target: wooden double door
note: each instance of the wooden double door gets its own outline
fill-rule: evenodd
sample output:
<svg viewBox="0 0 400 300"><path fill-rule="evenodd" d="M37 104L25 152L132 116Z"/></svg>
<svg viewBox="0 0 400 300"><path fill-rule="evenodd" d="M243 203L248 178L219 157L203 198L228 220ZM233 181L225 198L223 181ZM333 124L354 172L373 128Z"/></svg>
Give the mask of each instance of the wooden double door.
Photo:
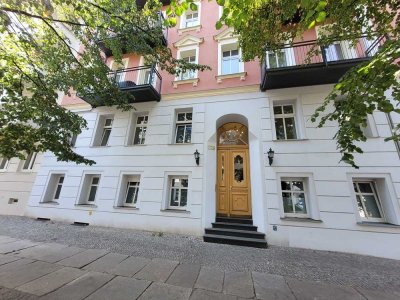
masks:
<svg viewBox="0 0 400 300"><path fill-rule="evenodd" d="M217 214L225 216L252 217L251 207L249 165L249 150L247 145L233 145L231 146L224 146L218 147L217 156Z"/></svg>

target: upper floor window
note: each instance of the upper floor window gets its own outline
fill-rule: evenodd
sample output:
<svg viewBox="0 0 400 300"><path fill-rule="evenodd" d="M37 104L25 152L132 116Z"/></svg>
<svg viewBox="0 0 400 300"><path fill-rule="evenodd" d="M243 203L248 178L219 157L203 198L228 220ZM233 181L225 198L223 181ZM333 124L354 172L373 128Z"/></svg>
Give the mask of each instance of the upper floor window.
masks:
<svg viewBox="0 0 400 300"><path fill-rule="evenodd" d="M111 134L113 121L113 118L107 118L104 120L104 124L101 137L100 146L107 146Z"/></svg>
<svg viewBox="0 0 400 300"><path fill-rule="evenodd" d="M188 11L186 14L186 16L184 26L186 28L195 26L199 25L199 13L197 11L193 12L194 11Z"/></svg>
<svg viewBox="0 0 400 300"><path fill-rule="evenodd" d="M237 47L236 49L228 50L222 52L222 75L237 73L239 72L240 57L239 56L239 50Z"/></svg>
<svg viewBox="0 0 400 300"><path fill-rule="evenodd" d="M282 105L274 105L273 107L275 123L276 137L278 140L282 140L297 139L296 125L295 118L296 120L295 111L295 106L292 104L286 104Z"/></svg>
<svg viewBox="0 0 400 300"><path fill-rule="evenodd" d="M181 144L182 143L191 143L192 125L192 112L180 112L176 114L176 124L175 139L175 143Z"/></svg>
<svg viewBox="0 0 400 300"><path fill-rule="evenodd" d="M36 160L37 154L36 152L32 152L30 153L29 153L26 159L23 164L22 169L25 170L32 170L34 166Z"/></svg>
<svg viewBox="0 0 400 300"><path fill-rule="evenodd" d="M359 181L355 180L353 183L354 191L355 191L359 215L360 215L361 219L368 221L382 222L385 221L382 205L377 192L375 182L373 181Z"/></svg>
<svg viewBox="0 0 400 300"><path fill-rule="evenodd" d="M134 138L133 144L137 145L141 145L145 143L146 134L147 130L148 120L148 115L144 115L142 116L138 116L136 120L136 125L135 129Z"/></svg>
<svg viewBox="0 0 400 300"><path fill-rule="evenodd" d="M192 49L194 50L181 51L180 54L180 58L189 63L193 63L193 64L197 63L197 54L196 49ZM181 72L179 76L179 79L182 80L192 79L196 78L197 74L196 71L192 70L188 70L185 72Z"/></svg>
<svg viewBox="0 0 400 300"><path fill-rule="evenodd" d="M9 162L9 160L5 158L1 158L0 156L0 170L6 170L8 166Z"/></svg>

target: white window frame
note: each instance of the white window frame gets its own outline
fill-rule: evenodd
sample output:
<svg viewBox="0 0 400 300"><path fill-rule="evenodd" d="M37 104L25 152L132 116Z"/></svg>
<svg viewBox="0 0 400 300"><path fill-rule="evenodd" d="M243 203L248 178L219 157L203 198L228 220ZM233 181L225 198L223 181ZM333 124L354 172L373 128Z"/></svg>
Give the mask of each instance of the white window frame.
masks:
<svg viewBox="0 0 400 300"><path fill-rule="evenodd" d="M277 183L278 203L280 214L281 219L284 220L285 218L296 219L296 218L303 219L308 218L316 221L320 221L320 214L317 195L316 193L314 177L313 173L293 172L280 172L276 174ZM302 181L303 183L307 211L307 215L301 214L288 214L284 212L283 200L281 184L281 181Z"/></svg>
<svg viewBox="0 0 400 300"><path fill-rule="evenodd" d="M27 172L31 171L35 168L34 167L37 157L38 152L32 152L28 154L25 160L22 161L22 163L21 170Z"/></svg>
<svg viewBox="0 0 400 300"><path fill-rule="evenodd" d="M118 191L116 196L116 200L114 203L114 208L124 208L139 209L142 190L141 188L142 182L142 171L128 170L130 171L124 171L120 172L118 187ZM132 204L126 203L126 199L128 190L128 182L137 182L139 183L137 191L137 202Z"/></svg>
<svg viewBox="0 0 400 300"><path fill-rule="evenodd" d="M285 217L304 218L310 218L309 208L309 204L308 187L307 188L308 183L306 179L307 178L295 177L282 177L279 182L280 185L282 181L286 181L293 182L295 181L302 182L303 186L303 191L298 191L298 193L303 193L305 198L306 212L307 213L294 213L296 212L290 213L286 213L283 209L284 215ZM282 193L288 193L292 194L297 192L293 190L282 190L282 187L281 190L280 196L282 201L282 206L283 204L283 197Z"/></svg>
<svg viewBox="0 0 400 300"><path fill-rule="evenodd" d="M193 11L189 8L180 18L180 24L179 28L181 29L194 28L200 25L201 25L201 5L200 1L194 1L197 6L197 11ZM195 25L187 26L186 27L187 21L186 19L188 14L192 14L194 13L198 13L197 23Z"/></svg>
<svg viewBox="0 0 400 300"><path fill-rule="evenodd" d="M372 218L367 216L365 217L360 216L360 217L363 221L374 222L378 222L382 223L386 222L385 214L384 213L380 199L380 198L377 191L376 184L374 180L368 180L357 179L353 180L353 184L355 184L357 189L357 193L355 190L356 197L366 195L373 196L377 207L379 212L381 216L381 218ZM359 185L360 184L369 184L371 188L372 192L372 193L361 192ZM367 212L366 209L365 205L364 205L361 200L362 207L365 213ZM358 200L357 202L357 207L358 205Z"/></svg>
<svg viewBox="0 0 400 300"><path fill-rule="evenodd" d="M112 126L114 125L115 117L113 114L99 114L97 118L97 124L96 122L94 133L92 146L95 147L105 147L109 146L109 144L112 134ZM107 119L113 119L113 121L111 127L111 131L107 144L107 146L101 146L103 138L104 133L105 125Z"/></svg>
<svg viewBox="0 0 400 300"><path fill-rule="evenodd" d="M9 165L10 161L9 159L4 158L0 157L0 166L1 167L1 165L5 165L1 168L0 169L0 172L5 172L7 169Z"/></svg>
<svg viewBox="0 0 400 300"><path fill-rule="evenodd" d="M96 202L96 199L98 194L100 183L100 176L94 175L90 177L90 181L88 185L87 193L85 198L85 202L88 204L91 204ZM96 187L96 192L93 201L89 201L90 196L92 188L92 187ZM93 180L96 178L98 178L98 182L97 183L93 183Z"/></svg>
<svg viewBox="0 0 400 300"><path fill-rule="evenodd" d="M193 110L182 110L180 111L176 111L175 114L175 131L173 144L190 144L192 143L193 135ZM178 143L177 140L178 126L183 126L181 125L185 126L184 135L184 139L182 143ZM178 121L178 115L181 114L188 114L188 113L192 114L192 120L190 120ZM190 142L185 142L186 130L186 125L191 125L191 131Z"/></svg>
<svg viewBox="0 0 400 300"><path fill-rule="evenodd" d="M75 205L90 205L94 206L97 204L95 204L99 196L99 191L101 187L101 180L102 176L101 172L84 172L82 176L81 186L78 200ZM92 201L88 202L89 197L92 184L94 176L99 178L99 180L98 184L96 184L97 188L95 197L94 201Z"/></svg>
<svg viewBox="0 0 400 300"><path fill-rule="evenodd" d="M134 127L133 125L132 140L132 145L145 145L148 134L148 130L149 114L147 113L144 113L136 115L135 122ZM136 132L137 128L146 128L146 131L145 136L143 142L139 143L135 143ZM138 124L137 121L138 123L139 118L147 118L147 122L145 123Z"/></svg>
<svg viewBox="0 0 400 300"><path fill-rule="evenodd" d="M298 138L297 122L296 113L296 105L293 103L274 103L272 107L272 112L274 116L274 120L275 134L277 140L278 140L275 123L276 119L281 119L283 120L284 130L284 139L278 139L280 140L297 140ZM288 118L293 118L294 122L294 130L296 137L291 139L287 138L287 128L285 119L287 119ZM285 113L283 110L284 105L285 106L292 106L293 110L293 113ZM280 114L275 114L275 107L281 107L282 111L282 113Z"/></svg>
<svg viewBox="0 0 400 300"><path fill-rule="evenodd" d="M189 180L189 176L183 175L172 175L168 176L168 196L167 209L174 210L187 210L189 197ZM179 192L179 204L181 201L181 197L182 193L181 192L182 190L186 190L187 192L186 206L172 206L171 203L172 190L178 190ZM172 187L172 181L175 179L180 179L180 180L184 179L188 181L188 186L184 187L180 186L179 188Z"/></svg>
<svg viewBox="0 0 400 300"><path fill-rule="evenodd" d="M125 195L124 199L123 206L134 207L136 207L138 200L138 196L140 188L140 180L134 180L128 179L125 189ZM127 198L129 190L131 187L136 191L134 191L133 202L131 203L127 203ZM131 185L132 184L134 185Z"/></svg>
<svg viewBox="0 0 400 300"><path fill-rule="evenodd" d="M129 58L123 58L122 61L123 68L121 69L127 69L129 61ZM125 78L126 72L122 72L122 75L118 78L117 82L119 83L125 81ZM113 67L116 62L113 58L110 62L109 69L112 71L110 72L114 72L117 70L113 70ZM111 75L114 77L114 74ZM120 70L119 68L118 70Z"/></svg>
<svg viewBox="0 0 400 300"><path fill-rule="evenodd" d="M178 59L183 59L188 57L192 57L192 55L187 55L184 53L193 52L194 50L195 56L195 61L190 63L198 64L199 54L199 47L187 46L188 47L183 47L179 49L178 48L177 55ZM194 70L196 71L190 71L188 72L193 72L193 77L188 78L184 78L182 73L181 73L175 78L175 82L176 81L193 80L198 78L198 70Z"/></svg>
<svg viewBox="0 0 400 300"><path fill-rule="evenodd" d="M152 70L151 66L147 66L151 69L143 69L139 70L136 81L137 85L140 85L147 84L149 83L145 83L145 75L148 70L150 70L151 73L152 71ZM156 87L158 77L157 76L155 72L153 75L152 81L150 84L154 87ZM145 66L145 60L144 56L141 56L139 62L139 66L141 67ZM156 65L155 69L157 70L158 67Z"/></svg>
<svg viewBox="0 0 400 300"><path fill-rule="evenodd" d="M65 179L65 174L60 174L57 179L57 181L55 185L55 187L52 198L51 199L52 201L57 202L60 200L61 196L61 194ZM59 194L58 198L56 198L57 192L58 192L58 188L60 188ZM60 182L61 178L63 179L62 182Z"/></svg>
<svg viewBox="0 0 400 300"><path fill-rule="evenodd" d="M244 63L242 60L242 49L239 47L237 38L229 38L231 39L226 39L218 41L218 75L230 75L228 74L223 74L222 71L222 61L224 49L226 49L226 47L231 48L233 44L234 45L237 46L239 58L239 69L238 73L244 73ZM237 74L237 73L233 73L233 74Z"/></svg>
<svg viewBox="0 0 400 300"><path fill-rule="evenodd" d="M268 55L272 53L276 55L275 56L277 67L273 68L274 69L284 68L286 67L295 66L297 65L294 53L294 51L293 47L286 47L288 48L278 49L275 53L272 51L266 51L266 56L265 58L267 69L269 69L271 68L270 64L269 57ZM279 66L279 61L277 56L277 52L281 52L284 53L285 58L286 62L286 66Z"/></svg>

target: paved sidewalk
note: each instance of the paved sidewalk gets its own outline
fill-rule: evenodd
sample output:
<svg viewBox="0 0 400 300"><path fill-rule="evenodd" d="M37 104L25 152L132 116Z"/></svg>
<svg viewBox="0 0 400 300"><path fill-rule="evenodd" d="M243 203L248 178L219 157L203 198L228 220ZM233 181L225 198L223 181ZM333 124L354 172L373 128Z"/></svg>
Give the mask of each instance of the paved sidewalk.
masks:
<svg viewBox="0 0 400 300"><path fill-rule="evenodd" d="M0 299L89 299L93 300L108 299L155 299L170 300L190 299L201 300L214 299L218 300L263 299L267 300L276 299L377 299L381 300L400 299L400 291L388 290L371 290L295 279L289 277L257 272L229 271L166 259L138 257L109 252L103 249L88 249L55 243L42 243L5 236L0 236Z"/></svg>

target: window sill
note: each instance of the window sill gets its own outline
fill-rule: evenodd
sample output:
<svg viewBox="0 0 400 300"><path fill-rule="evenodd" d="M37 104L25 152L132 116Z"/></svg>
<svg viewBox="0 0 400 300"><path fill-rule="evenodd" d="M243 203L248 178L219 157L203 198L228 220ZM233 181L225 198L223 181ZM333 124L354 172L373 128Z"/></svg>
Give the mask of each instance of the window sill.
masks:
<svg viewBox="0 0 400 300"><path fill-rule="evenodd" d="M237 78L240 78L241 81L244 81L246 79L247 73L248 72L242 72L238 73L228 74L222 75L218 75L214 77L217 79L217 83L223 83L221 82L225 79Z"/></svg>
<svg viewBox="0 0 400 300"><path fill-rule="evenodd" d="M147 144L134 144L130 145L125 145L125 147L135 147L139 146L140 147L147 146Z"/></svg>
<svg viewBox="0 0 400 300"><path fill-rule="evenodd" d="M293 217L283 217L279 218L283 221L287 221L302 222L318 223L322 223L322 220L320 220L309 218Z"/></svg>
<svg viewBox="0 0 400 300"><path fill-rule="evenodd" d="M159 211L163 212L178 213L186 214L190 214L190 211L177 209L162 209Z"/></svg>
<svg viewBox="0 0 400 300"><path fill-rule="evenodd" d="M378 227L393 228L400 228L400 225L391 224L387 223L371 222L363 221L365 222L361 221L363 222L357 222L357 225L364 226Z"/></svg>
<svg viewBox="0 0 400 300"><path fill-rule="evenodd" d="M108 145L106 146L90 146L90 148L107 148L112 146Z"/></svg>
<svg viewBox="0 0 400 300"><path fill-rule="evenodd" d="M173 81L173 86L174 88L178 88L179 85L190 84L192 84L193 87L197 87L199 80L199 78L192 78L194 79L177 80Z"/></svg>
<svg viewBox="0 0 400 300"><path fill-rule="evenodd" d="M93 208L97 208L97 205L93 204L75 204L76 207L84 207Z"/></svg>
<svg viewBox="0 0 400 300"><path fill-rule="evenodd" d="M293 142L302 141L306 141L310 140L305 138L303 139L274 139L271 141L276 142Z"/></svg>
<svg viewBox="0 0 400 300"><path fill-rule="evenodd" d="M195 143L172 143L168 145L180 145L178 146L187 145L192 145Z"/></svg>
<svg viewBox="0 0 400 300"><path fill-rule="evenodd" d="M49 201L45 202L39 202L40 205L59 205L59 203L55 201Z"/></svg>
<svg viewBox="0 0 400 300"><path fill-rule="evenodd" d="M115 206L112 208L116 209L129 210L139 210L139 208L131 206Z"/></svg>
<svg viewBox="0 0 400 300"><path fill-rule="evenodd" d="M183 33L196 30L196 32L200 32L200 31L202 27L200 23L199 25L189 27L181 28L177 29L178 35L182 35Z"/></svg>
<svg viewBox="0 0 400 300"><path fill-rule="evenodd" d="M20 170L21 173L33 173L36 171L32 170Z"/></svg>

